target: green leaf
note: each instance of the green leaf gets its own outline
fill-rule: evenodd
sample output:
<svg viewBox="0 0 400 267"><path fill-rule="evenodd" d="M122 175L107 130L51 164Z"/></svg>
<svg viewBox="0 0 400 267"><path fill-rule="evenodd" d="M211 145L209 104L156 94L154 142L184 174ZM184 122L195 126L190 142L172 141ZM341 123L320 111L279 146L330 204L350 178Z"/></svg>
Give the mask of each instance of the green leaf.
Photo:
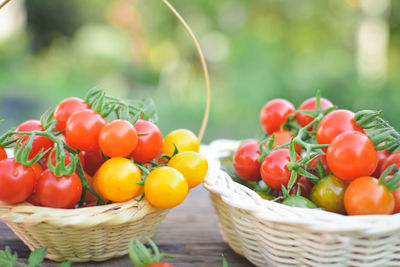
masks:
<svg viewBox="0 0 400 267"><path fill-rule="evenodd" d="M44 258L47 253L47 247L40 247L42 248L35 249L30 255L28 259L29 265L29 267L35 267L39 265L44 259Z"/></svg>
<svg viewBox="0 0 400 267"><path fill-rule="evenodd" d="M158 120L156 112L156 106L154 102L151 98L146 98L142 100L143 102L143 108L142 113L144 121L145 120L154 119L152 120L156 122Z"/></svg>
<svg viewBox="0 0 400 267"><path fill-rule="evenodd" d="M70 267L71 266L71 262L67 262L69 261L65 262L64 262L57 265L57 267Z"/></svg>
<svg viewBox="0 0 400 267"><path fill-rule="evenodd" d="M317 183L319 179L318 177L312 174L301 168L300 167L297 171L299 175L303 176L309 179L314 183Z"/></svg>
<svg viewBox="0 0 400 267"><path fill-rule="evenodd" d="M326 172L324 167L323 166L323 165L320 160L321 159L316 160L318 161L318 170L320 177L320 178L324 178L326 176Z"/></svg>
<svg viewBox="0 0 400 267"><path fill-rule="evenodd" d="M0 251L0 267L12 267L17 263L18 257L17 253L12 254L12 253L11 249L7 246L5 249Z"/></svg>
<svg viewBox="0 0 400 267"><path fill-rule="evenodd" d="M292 170L290 178L288 184L288 191L290 191L294 185L297 179L297 172L293 170ZM299 169L301 169L300 167Z"/></svg>
<svg viewBox="0 0 400 267"><path fill-rule="evenodd" d="M174 151L171 157L171 158L175 156L175 155L179 153L178 147L177 147L175 143L173 143L174 147Z"/></svg>
<svg viewBox="0 0 400 267"><path fill-rule="evenodd" d="M225 257L223 256L222 255L223 259L223 265L222 266L224 267L228 267L228 263Z"/></svg>
<svg viewBox="0 0 400 267"><path fill-rule="evenodd" d="M290 159L292 163L295 163L296 161L296 154L294 144L293 138L290 142L289 149L290 155Z"/></svg>

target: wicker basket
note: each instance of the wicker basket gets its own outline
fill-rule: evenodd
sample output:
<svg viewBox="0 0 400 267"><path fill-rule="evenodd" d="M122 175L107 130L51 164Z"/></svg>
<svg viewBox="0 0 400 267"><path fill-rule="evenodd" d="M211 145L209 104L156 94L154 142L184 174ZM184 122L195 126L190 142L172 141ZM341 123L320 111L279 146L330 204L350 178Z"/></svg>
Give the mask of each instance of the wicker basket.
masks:
<svg viewBox="0 0 400 267"><path fill-rule="evenodd" d="M129 240L135 238L152 237L155 230L167 214L169 210L153 208L145 198L139 202L134 199L127 202L94 207L89 207L69 210L39 207L26 203L10 206L0 202L0 220L5 222L21 239L31 250L41 247L48 246L47 258L57 261L83 262L92 261L101 261L128 254ZM198 136L200 143L204 134L208 121L210 105L210 86L208 70L201 48L195 36L186 22L167 0L159 0L166 5L184 27L194 44L200 60L205 80L206 100L204 116ZM0 0L0 11L7 3L11 0Z"/></svg>
<svg viewBox="0 0 400 267"><path fill-rule="evenodd" d="M258 266L400 266L400 214L392 215L356 216L345 216L317 209L294 208L263 199L255 192L233 181L228 174L220 169L221 164L220 159L229 155L238 147L239 141L219 140L210 144L208 156L214 158L210 160L210 170L203 186L210 192L213 205L218 216L221 230L224 238L235 252L246 257L249 261Z"/></svg>
<svg viewBox="0 0 400 267"><path fill-rule="evenodd" d="M12 206L0 205L0 220L4 221L25 244L32 250L44 246L48 247L48 258L55 261L69 261L73 262L102 261L127 254L130 239L146 236L153 236L155 230L167 214L168 210L154 208L144 199L139 202L134 199L128 202L69 210L39 207L24 203Z"/></svg>

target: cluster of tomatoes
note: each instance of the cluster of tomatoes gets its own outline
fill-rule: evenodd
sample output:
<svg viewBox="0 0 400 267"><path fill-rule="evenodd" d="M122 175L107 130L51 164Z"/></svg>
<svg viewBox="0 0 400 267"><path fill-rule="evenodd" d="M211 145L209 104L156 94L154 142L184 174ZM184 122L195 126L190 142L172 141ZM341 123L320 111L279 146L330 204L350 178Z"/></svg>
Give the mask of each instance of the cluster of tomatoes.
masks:
<svg viewBox="0 0 400 267"><path fill-rule="evenodd" d="M70 208L117 202L124 202L137 197L145 197L153 206L161 208L170 208L180 204L186 197L189 190L202 182L208 170L208 162L199 152L199 140L195 134L185 129L174 130L164 138L160 130L151 118L146 119L145 108L135 102L131 102L107 96L101 91L96 91L89 94L85 100L73 97L62 100L51 114L40 121L32 120L24 122L15 129L4 134L0 139L0 200L8 204L14 204L27 201L35 205L57 208ZM5 147L14 147L14 157L8 158Z"/></svg>
<svg viewBox="0 0 400 267"><path fill-rule="evenodd" d="M266 135L265 141L257 141L251 140L242 143L235 153L233 159L233 166L238 178L249 181L247 185L257 191L263 198L280 202L292 206L312 208L319 208L336 213L352 215L375 214L392 214L400 211L400 196L399 181L400 175L396 173L400 165L400 153L383 145L389 141L377 136L372 136L364 128L371 121L364 121L350 110L338 109L327 99L322 98L318 95L305 101L296 110L292 103L284 99L276 99L269 102L262 108L260 117L261 125ZM394 145L400 140L390 140Z"/></svg>

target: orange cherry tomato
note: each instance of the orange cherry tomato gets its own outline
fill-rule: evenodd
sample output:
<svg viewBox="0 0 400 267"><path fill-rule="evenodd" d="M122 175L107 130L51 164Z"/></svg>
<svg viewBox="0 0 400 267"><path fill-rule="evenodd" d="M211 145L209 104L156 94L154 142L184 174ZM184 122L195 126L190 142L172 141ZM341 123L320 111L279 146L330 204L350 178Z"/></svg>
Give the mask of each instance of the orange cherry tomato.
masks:
<svg viewBox="0 0 400 267"><path fill-rule="evenodd" d="M156 169L151 172L147 177L145 181L144 187L144 191L147 199L153 206L160 208L171 208L176 206L183 202L186 197L188 193L188 184L183 175L177 170L173 168L167 166L163 166Z"/></svg>
<svg viewBox="0 0 400 267"><path fill-rule="evenodd" d="M174 144L175 144L178 149L178 152L191 151L198 152L199 150L199 145L200 147L199 141L196 135L192 132L188 130L184 129L177 129L168 134L165 138L162 147L162 153L167 155L172 156L175 149Z"/></svg>
<svg viewBox="0 0 400 267"><path fill-rule="evenodd" d="M200 153L191 151L186 151L177 154L168 162L168 166L173 168L179 171L183 175L186 180L190 189L197 186L204 180L208 170L208 162Z"/></svg>
<svg viewBox="0 0 400 267"><path fill-rule="evenodd" d="M136 183L141 181L141 173L138 167L128 159L120 157L116 157L108 160L99 168L94 177L93 184L94 189L104 198L112 201L113 202L122 202L130 200L138 194L140 190L141 186Z"/></svg>
<svg viewBox="0 0 400 267"><path fill-rule="evenodd" d="M395 206L394 198L391 191L382 184L380 183L378 179L369 176L365 176L357 179L352 182L347 188L345 192L344 198L344 202L346 211L349 215L358 215L381 214L392 214L394 210Z"/></svg>

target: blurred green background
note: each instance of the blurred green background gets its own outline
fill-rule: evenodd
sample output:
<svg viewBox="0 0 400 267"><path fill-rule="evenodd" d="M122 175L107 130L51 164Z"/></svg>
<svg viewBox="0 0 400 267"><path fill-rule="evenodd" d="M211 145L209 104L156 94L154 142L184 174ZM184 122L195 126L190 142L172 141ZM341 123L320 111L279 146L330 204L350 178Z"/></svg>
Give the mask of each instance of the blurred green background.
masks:
<svg viewBox="0 0 400 267"><path fill-rule="evenodd" d="M324 96L340 107L354 110L367 109L383 109L385 118L400 129L399 110L400 82L400 0L308 0L304 1L278 0L171 0L172 4L179 10L199 39L209 65L212 87L211 115L204 141L208 142L217 138L248 138L260 134L259 113L263 105L272 98L287 98L296 106L320 89ZM12 0L0 13L0 115L5 121L0 127L1 132L13 127L24 120L37 118L50 106L55 107L64 97L75 96L83 97L90 88L98 86L115 96L130 98L149 96L155 100L160 119L159 126L164 134L176 128L188 128L196 132L199 130L205 106L205 85L198 58L193 44L181 25L160 0Z"/></svg>

